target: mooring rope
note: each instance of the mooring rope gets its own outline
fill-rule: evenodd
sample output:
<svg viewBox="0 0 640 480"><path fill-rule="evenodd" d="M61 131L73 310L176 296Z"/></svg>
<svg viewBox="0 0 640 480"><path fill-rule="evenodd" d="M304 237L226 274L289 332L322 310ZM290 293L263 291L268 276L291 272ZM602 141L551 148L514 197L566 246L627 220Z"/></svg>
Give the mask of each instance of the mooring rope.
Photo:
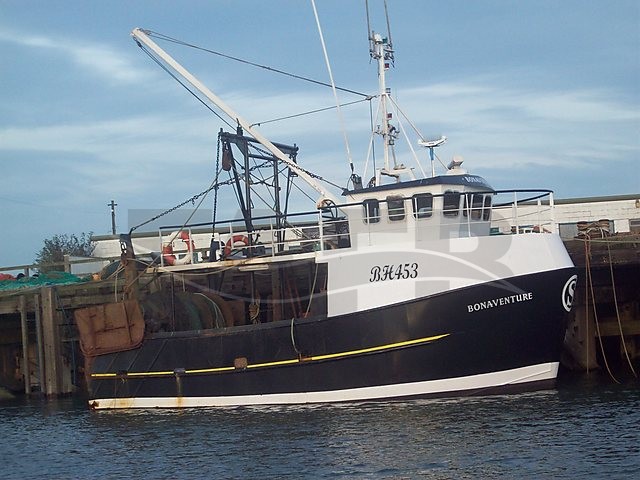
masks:
<svg viewBox="0 0 640 480"><path fill-rule="evenodd" d="M616 383L620 383L611 371L603 345L602 338L599 326L594 291L591 273L590 258L590 247L589 238L585 243L585 266L587 273L587 281L589 286L594 315L594 321L602 355L605 366L610 376L614 381ZM585 304L587 304L588 297L585 301Z"/></svg>
<svg viewBox="0 0 640 480"><path fill-rule="evenodd" d="M621 338L621 341L627 362L635 378L639 378L634 368L629 355L626 345L625 338L622 327L621 322L617 298L613 267L611 250L610 246L610 242L606 242L607 244L610 272L611 277L612 289L617 320L618 325Z"/></svg>

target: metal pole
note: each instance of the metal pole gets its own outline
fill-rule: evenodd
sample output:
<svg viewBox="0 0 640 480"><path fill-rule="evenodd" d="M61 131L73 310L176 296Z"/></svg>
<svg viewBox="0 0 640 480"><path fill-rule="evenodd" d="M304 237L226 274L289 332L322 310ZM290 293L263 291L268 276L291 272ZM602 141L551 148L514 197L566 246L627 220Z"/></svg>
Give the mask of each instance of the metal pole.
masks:
<svg viewBox="0 0 640 480"><path fill-rule="evenodd" d="M118 204L113 201L115 200L111 200L111 202L107 205L111 207L111 214L112 230L112 234L116 236L116 224L115 211L115 207Z"/></svg>

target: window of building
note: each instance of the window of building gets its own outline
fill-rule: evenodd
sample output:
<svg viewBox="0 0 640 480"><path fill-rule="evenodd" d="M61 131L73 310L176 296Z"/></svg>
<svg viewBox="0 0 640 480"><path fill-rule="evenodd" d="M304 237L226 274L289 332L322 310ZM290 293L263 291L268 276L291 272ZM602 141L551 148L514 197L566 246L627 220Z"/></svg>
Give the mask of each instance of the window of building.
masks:
<svg viewBox="0 0 640 480"><path fill-rule="evenodd" d="M388 213L388 217L390 221L399 221L404 219L405 215L404 198L400 196L390 196L386 198Z"/></svg>
<svg viewBox="0 0 640 480"><path fill-rule="evenodd" d="M433 206L433 198L432 194L428 193L420 194L413 195L412 200L413 214L415 218L419 219L428 218L432 216Z"/></svg>
<svg viewBox="0 0 640 480"><path fill-rule="evenodd" d="M380 220L380 210L379 201L376 199L367 199L363 201L364 215L364 222L368 224L373 223L378 223Z"/></svg>
<svg viewBox="0 0 640 480"><path fill-rule="evenodd" d="M443 196L443 215L449 217L455 217L459 215L460 199L460 192L454 191L446 191Z"/></svg>
<svg viewBox="0 0 640 480"><path fill-rule="evenodd" d="M470 213L471 220L479 220L482 218L483 204L483 195L475 194L465 194L464 199L463 216L467 217Z"/></svg>

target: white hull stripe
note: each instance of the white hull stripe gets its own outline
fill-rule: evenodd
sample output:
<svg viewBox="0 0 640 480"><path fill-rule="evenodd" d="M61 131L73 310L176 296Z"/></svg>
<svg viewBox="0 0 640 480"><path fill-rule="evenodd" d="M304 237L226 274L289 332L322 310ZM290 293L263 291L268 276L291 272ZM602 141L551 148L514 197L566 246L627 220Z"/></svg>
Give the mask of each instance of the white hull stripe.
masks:
<svg viewBox="0 0 640 480"><path fill-rule="evenodd" d="M559 363L553 362L502 371L456 378L359 388L328 391L236 396L202 397L163 397L104 399L90 400L90 406L96 409L137 408L176 408L259 405L324 403L386 399L464 391L521 384L556 379Z"/></svg>

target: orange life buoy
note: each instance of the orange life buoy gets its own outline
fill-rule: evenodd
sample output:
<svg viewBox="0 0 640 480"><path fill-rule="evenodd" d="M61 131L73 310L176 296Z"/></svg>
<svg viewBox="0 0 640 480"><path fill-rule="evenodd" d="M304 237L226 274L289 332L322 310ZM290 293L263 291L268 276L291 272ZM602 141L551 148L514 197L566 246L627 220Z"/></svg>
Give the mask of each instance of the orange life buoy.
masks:
<svg viewBox="0 0 640 480"><path fill-rule="evenodd" d="M194 252L195 248L195 244L193 240L191 238L188 232L184 231L181 231L178 236L186 245L187 251L192 254Z"/></svg>
<svg viewBox="0 0 640 480"><path fill-rule="evenodd" d="M162 247L162 255L164 264L170 265L174 265L176 260L176 258L174 254L173 253L173 248L171 244L167 244Z"/></svg>
<svg viewBox="0 0 640 480"><path fill-rule="evenodd" d="M230 255L233 248L237 242L241 243L245 246L249 246L249 238L245 235L233 235L226 243L224 249L224 253L225 257Z"/></svg>
<svg viewBox="0 0 640 480"><path fill-rule="evenodd" d="M177 235L172 233L172 238L179 238L186 244L187 254L184 258L178 260L174 254L172 242L162 246L162 254L164 263L168 265L176 265L192 263L193 259L193 253L195 250L195 244L187 231L180 231Z"/></svg>

